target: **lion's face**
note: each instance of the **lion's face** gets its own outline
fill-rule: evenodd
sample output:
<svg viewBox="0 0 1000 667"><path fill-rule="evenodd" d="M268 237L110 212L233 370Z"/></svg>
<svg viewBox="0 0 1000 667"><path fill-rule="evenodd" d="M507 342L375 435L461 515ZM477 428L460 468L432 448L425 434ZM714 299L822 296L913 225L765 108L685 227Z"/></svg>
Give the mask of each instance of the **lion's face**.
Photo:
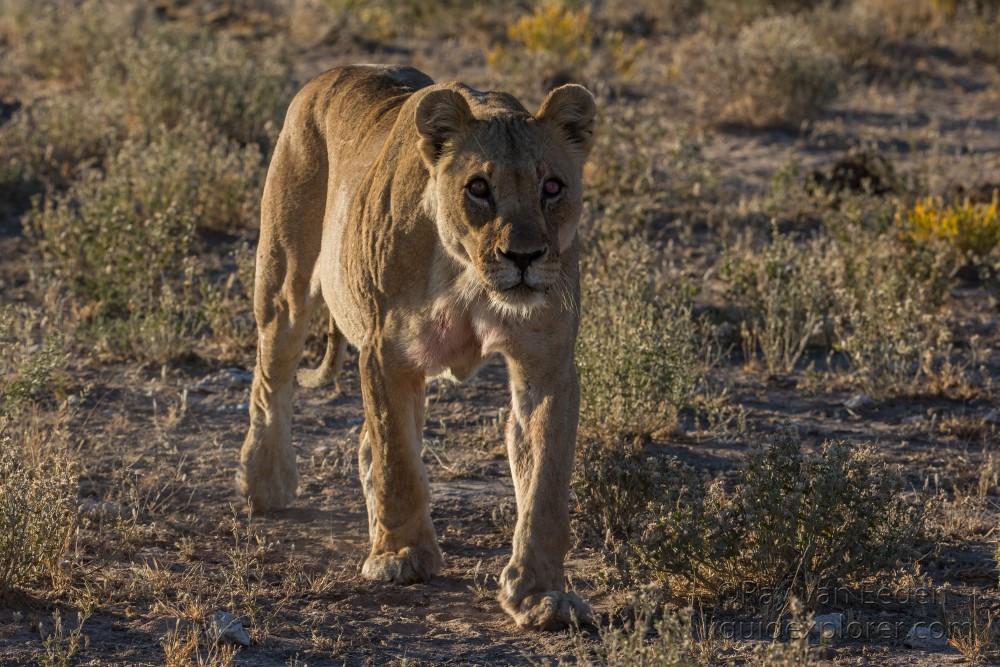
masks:
<svg viewBox="0 0 1000 667"><path fill-rule="evenodd" d="M553 91L534 117L524 113L483 114L481 119L475 118L464 96L455 90L447 89L430 92L417 108L418 129L423 137L422 149L432 175L427 195L444 245L449 254L469 270L496 309L505 314L527 314L564 288L561 257L574 240L582 206L581 172L590 144L595 108L591 95L583 87L570 85Z"/></svg>

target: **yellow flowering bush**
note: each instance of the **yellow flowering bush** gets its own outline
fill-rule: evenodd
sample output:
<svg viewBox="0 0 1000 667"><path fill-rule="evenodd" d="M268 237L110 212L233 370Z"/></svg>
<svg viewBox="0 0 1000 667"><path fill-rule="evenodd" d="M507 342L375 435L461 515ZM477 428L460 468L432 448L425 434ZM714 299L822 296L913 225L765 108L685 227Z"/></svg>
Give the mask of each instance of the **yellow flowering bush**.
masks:
<svg viewBox="0 0 1000 667"><path fill-rule="evenodd" d="M489 66L509 74L519 72L541 73L543 77L569 74L572 79L592 72L595 68L607 70L608 74L627 78L632 74L637 60L645 49L645 42L629 40L621 31L609 31L599 34L604 51L594 49L598 34L589 5L568 0L544 0L535 6L532 12L521 16L507 26L507 43L495 47L486 54Z"/></svg>
<svg viewBox="0 0 1000 667"><path fill-rule="evenodd" d="M939 198L929 197L919 201L905 214L901 213L905 227L911 238L918 241L944 240L961 252L984 256L990 253L1000 242L1000 191L994 190L991 203L975 203L967 199L959 203L947 205Z"/></svg>
<svg viewBox="0 0 1000 667"><path fill-rule="evenodd" d="M550 0L538 4L532 13L522 16L507 28L508 38L531 54L546 57L571 67L582 65L589 58L592 36L589 5L575 9L560 0Z"/></svg>

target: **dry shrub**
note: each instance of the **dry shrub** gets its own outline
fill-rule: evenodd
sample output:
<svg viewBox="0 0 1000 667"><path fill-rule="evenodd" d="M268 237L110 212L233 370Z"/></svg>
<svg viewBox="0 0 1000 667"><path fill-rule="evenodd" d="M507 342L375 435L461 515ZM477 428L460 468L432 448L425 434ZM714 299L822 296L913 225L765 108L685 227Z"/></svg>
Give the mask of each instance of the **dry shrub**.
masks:
<svg viewBox="0 0 1000 667"><path fill-rule="evenodd" d="M430 30L437 39L444 35L461 34L478 22L486 10L491 9L494 5L486 0L436 0L432 3L425 0L321 0L328 15L332 14L341 28L377 41L386 41L401 38L413 37L415 33ZM309 7L298 9L299 13L307 13Z"/></svg>
<svg viewBox="0 0 1000 667"><path fill-rule="evenodd" d="M609 443L647 438L666 433L675 428L678 409L683 406L703 372L698 346L698 325L692 317L690 299L678 288L658 290L653 287L656 276L649 247L637 238L620 245L605 241L598 245L586 263L586 274L583 281L583 314L577 350L577 365L580 376L582 406L580 427L584 438Z"/></svg>
<svg viewBox="0 0 1000 667"><path fill-rule="evenodd" d="M14 589L29 586L47 576L54 586L61 576L60 563L66 555L76 528L77 470L65 449L65 431L42 427L35 418L19 420L23 423L16 426L13 421L0 419L0 537L0 597Z"/></svg>
<svg viewBox="0 0 1000 667"><path fill-rule="evenodd" d="M578 71L590 60L593 37L590 9L586 4L575 7L561 0L546 0L537 4L531 13L523 15L508 25L507 36L511 43L517 47L516 51L497 46L489 55L488 61L493 65L499 65L505 60L518 57L527 57L550 74L560 70Z"/></svg>
<svg viewBox="0 0 1000 667"><path fill-rule="evenodd" d="M787 434L769 440L754 440L746 466L739 471L731 490L718 480L706 484L697 474L674 463L672 473L682 481L665 487L650 506L652 524L643 537L643 560L660 576L675 575L698 589L715 594L743 590L750 585L784 599L783 593L793 593L809 605L816 591L867 577L896 562L919 530L920 514L908 507L901 498L903 477L880 460L872 446L855 447L843 442L826 442L816 454L805 454L799 442Z"/></svg>
<svg viewBox="0 0 1000 667"><path fill-rule="evenodd" d="M246 352L252 349L256 342L256 326L252 310L252 294L254 285L255 253L251 246L245 245L236 249L231 255L231 268L222 280L214 280L209 277L202 277L199 284L201 313L211 333L210 340L206 342L212 346L213 357L230 362L244 362Z"/></svg>
<svg viewBox="0 0 1000 667"><path fill-rule="evenodd" d="M17 74L58 81L88 98L121 102L131 130L153 130L164 124L171 127L188 122L194 113L236 141L268 143L273 136L285 106L295 89L288 60L279 44L269 43L253 50L231 38L178 26L158 23L144 4L130 0L90 0L78 4L62 0L46 0L40 3L7 0L9 15L5 30L10 40Z"/></svg>
<svg viewBox="0 0 1000 667"><path fill-rule="evenodd" d="M587 245L602 237L630 236L648 229L652 220L665 218L675 211L684 212L709 204L718 193L718 175L716 165L704 156L700 139L662 113L656 104L647 106L608 101L602 104L591 158L585 171L586 200L593 217L584 231Z"/></svg>
<svg viewBox="0 0 1000 667"><path fill-rule="evenodd" d="M756 251L745 246L728 252L720 274L727 283L729 296L744 312L743 335L747 355L760 354L769 372L793 370L808 344L817 344L845 354L858 384L872 395L888 395L918 390L923 381L935 378L940 364L947 359L950 346L947 332L939 316L954 262L951 256L922 249L902 241L894 229L872 229L856 222L835 223L833 234L802 243L777 233L766 247Z"/></svg>
<svg viewBox="0 0 1000 667"><path fill-rule="evenodd" d="M96 102L92 99L75 96L58 96L41 100L15 113L9 122L0 127L0 192L6 191L13 195L32 192L45 188L65 188L82 171L100 165L121 141L120 111L115 102Z"/></svg>
<svg viewBox="0 0 1000 667"><path fill-rule="evenodd" d="M836 97L840 65L836 57L821 47L808 21L797 16L775 16L760 19L742 28L734 40L706 33L698 33L681 44L676 55L675 71L681 85L693 102L697 113L710 123L734 124L758 127L771 126L798 127L803 121L816 117Z"/></svg>
<svg viewBox="0 0 1000 667"><path fill-rule="evenodd" d="M650 520L649 506L664 488L680 481L673 461L667 463L634 448L600 446L592 443L585 443L578 448L576 473L572 483L576 505L576 533L587 543L599 547L602 560L611 567L606 573L610 584L620 587L631 587L637 585L645 573L640 562L638 546Z"/></svg>

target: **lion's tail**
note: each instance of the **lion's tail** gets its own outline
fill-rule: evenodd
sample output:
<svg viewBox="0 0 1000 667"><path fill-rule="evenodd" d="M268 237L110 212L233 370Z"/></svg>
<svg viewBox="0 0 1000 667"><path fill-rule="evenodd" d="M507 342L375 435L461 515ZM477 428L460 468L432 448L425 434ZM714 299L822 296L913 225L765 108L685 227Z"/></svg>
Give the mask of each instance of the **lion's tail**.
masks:
<svg viewBox="0 0 1000 667"><path fill-rule="evenodd" d="M319 366L315 368L303 368L298 371L296 377L300 386L308 388L319 388L327 385L335 381L342 367L346 348L346 339L336 326L333 316L329 316L325 351L324 356Z"/></svg>

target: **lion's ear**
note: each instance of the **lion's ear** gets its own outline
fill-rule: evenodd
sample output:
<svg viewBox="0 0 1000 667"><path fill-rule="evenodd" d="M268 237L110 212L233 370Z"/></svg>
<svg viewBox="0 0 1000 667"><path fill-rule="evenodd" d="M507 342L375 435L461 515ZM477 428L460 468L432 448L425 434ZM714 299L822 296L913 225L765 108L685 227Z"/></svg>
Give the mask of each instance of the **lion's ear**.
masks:
<svg viewBox="0 0 1000 667"><path fill-rule="evenodd" d="M576 84L566 84L551 91L543 102L536 115L539 122L552 124L561 131L567 142L576 147L585 157L589 153L593 143L593 130L597 109L593 96L587 88Z"/></svg>
<svg viewBox="0 0 1000 667"><path fill-rule="evenodd" d="M460 93L450 89L439 89L427 93L419 102L416 111L416 126L422 138L420 148L428 165L433 165L442 155L445 143L463 130L474 118L466 100Z"/></svg>

